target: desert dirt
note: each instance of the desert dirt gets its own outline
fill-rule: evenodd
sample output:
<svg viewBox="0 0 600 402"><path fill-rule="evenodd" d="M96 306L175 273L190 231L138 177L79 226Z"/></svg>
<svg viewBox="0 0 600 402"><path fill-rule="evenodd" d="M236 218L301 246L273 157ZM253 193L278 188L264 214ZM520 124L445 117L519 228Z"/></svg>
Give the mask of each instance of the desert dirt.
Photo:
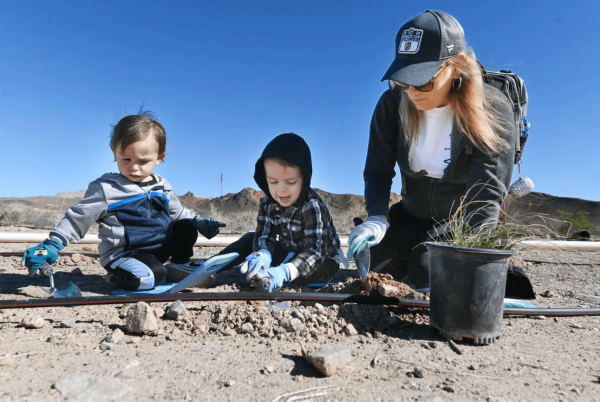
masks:
<svg viewBox="0 0 600 402"><path fill-rule="evenodd" d="M600 317L504 317L502 336L490 345L475 345L468 341L457 343L462 354L458 354L428 323L428 310L388 306L291 302L289 308L268 308L265 301L237 302L184 302L188 311L186 319L176 321L164 316L169 303L151 303L160 328L152 334L127 334L125 322L129 304L0 310L0 401L118 400L123 401L166 400L221 401L527 401L535 400L564 401L600 401ZM579 262L600 262L600 252L579 252L519 250L511 262L528 273L538 297L530 302L540 307L567 308L581 307L600 308L600 265L541 264L522 261L526 259ZM106 294L110 290L104 280L105 272L96 258L76 254L62 257L55 265L57 286L72 280L87 297ZM49 287L48 277L29 278L18 256L0 256L0 300L47 297L41 287ZM325 377L302 356L332 345L348 348L352 358L333 376ZM231 292L252 290L234 270L219 274L216 284L210 289L193 288L195 292ZM345 292L359 289L353 284L358 276L352 264L337 275ZM26 329L20 324L27 315L40 316L44 325L38 329ZM0 243L0 252L21 252L34 244ZM70 245L64 252L97 253L96 245ZM195 257L204 258L217 253L220 248L195 248ZM108 348L104 339L117 328L125 334ZM26 228L3 227L3 232L38 231ZM301 325L293 329L288 325L291 319L300 317ZM61 327L62 320L72 320L73 327ZM84 273L81 277L71 272L77 267ZM407 296L427 297L407 291Z"/></svg>

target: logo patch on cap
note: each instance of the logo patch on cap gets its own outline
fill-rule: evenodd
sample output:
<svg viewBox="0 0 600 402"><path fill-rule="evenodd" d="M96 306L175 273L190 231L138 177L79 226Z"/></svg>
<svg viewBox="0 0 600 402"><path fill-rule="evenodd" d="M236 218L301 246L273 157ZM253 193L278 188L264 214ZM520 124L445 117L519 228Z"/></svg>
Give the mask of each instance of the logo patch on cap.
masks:
<svg viewBox="0 0 600 402"><path fill-rule="evenodd" d="M423 36L423 30L419 29L410 28L404 31L403 31L398 49L398 54L413 54L418 52Z"/></svg>

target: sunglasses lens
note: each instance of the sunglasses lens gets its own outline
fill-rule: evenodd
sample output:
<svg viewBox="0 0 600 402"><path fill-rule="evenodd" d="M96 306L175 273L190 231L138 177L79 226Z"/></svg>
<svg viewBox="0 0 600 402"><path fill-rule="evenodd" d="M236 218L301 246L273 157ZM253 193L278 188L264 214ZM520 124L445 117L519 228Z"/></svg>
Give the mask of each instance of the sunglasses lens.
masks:
<svg viewBox="0 0 600 402"><path fill-rule="evenodd" d="M431 81L426 84L419 86L414 86L414 87L417 91L424 92L428 92L432 90L435 84ZM393 79L393 84L403 90L408 91L408 90L410 86L403 83L399 81L394 81Z"/></svg>
<svg viewBox="0 0 600 402"><path fill-rule="evenodd" d="M426 84L420 86L416 86L415 89L422 92L428 92L432 90L434 86L434 83L431 81Z"/></svg>

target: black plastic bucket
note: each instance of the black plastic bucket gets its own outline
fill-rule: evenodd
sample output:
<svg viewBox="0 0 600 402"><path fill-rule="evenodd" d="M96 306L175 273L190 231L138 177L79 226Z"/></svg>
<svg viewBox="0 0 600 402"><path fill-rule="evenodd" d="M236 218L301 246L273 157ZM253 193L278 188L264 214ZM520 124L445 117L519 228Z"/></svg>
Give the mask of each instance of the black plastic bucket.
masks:
<svg viewBox="0 0 600 402"><path fill-rule="evenodd" d="M514 254L514 250L476 249L451 246L438 243L425 243L429 254L430 286L430 322L433 327L439 330L442 335L457 341L469 338L476 344L489 344L501 335L503 308L509 258Z"/></svg>

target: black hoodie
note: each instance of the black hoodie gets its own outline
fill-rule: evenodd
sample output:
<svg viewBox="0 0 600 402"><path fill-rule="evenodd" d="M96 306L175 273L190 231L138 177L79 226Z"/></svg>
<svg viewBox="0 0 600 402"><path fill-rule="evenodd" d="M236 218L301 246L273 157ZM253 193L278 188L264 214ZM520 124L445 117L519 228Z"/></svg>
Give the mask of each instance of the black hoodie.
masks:
<svg viewBox="0 0 600 402"><path fill-rule="evenodd" d="M285 133L276 137L268 143L255 165L254 179L262 191L273 201L274 200L270 193L266 177L264 165L264 160L268 158L280 158L300 168L303 176L303 188L297 201L292 205L297 208L301 206L306 198L310 186L312 174L312 166L311 153L309 147L302 137L294 133Z"/></svg>
<svg viewBox="0 0 600 402"><path fill-rule="evenodd" d="M255 166L254 180L265 194L260 201L253 247L254 252L265 249L273 254L277 244L285 250L297 253L288 263L295 267L299 275L307 277L317 270L322 262L326 259L335 259L341 253L339 240L332 219L326 206L314 190L310 188L312 169L310 149L304 140L299 136L293 133L285 133L276 137L267 145ZM303 187L297 201L292 205L285 208L275 201L269 191L264 165L264 160L271 157L280 158L300 168L303 176Z"/></svg>

